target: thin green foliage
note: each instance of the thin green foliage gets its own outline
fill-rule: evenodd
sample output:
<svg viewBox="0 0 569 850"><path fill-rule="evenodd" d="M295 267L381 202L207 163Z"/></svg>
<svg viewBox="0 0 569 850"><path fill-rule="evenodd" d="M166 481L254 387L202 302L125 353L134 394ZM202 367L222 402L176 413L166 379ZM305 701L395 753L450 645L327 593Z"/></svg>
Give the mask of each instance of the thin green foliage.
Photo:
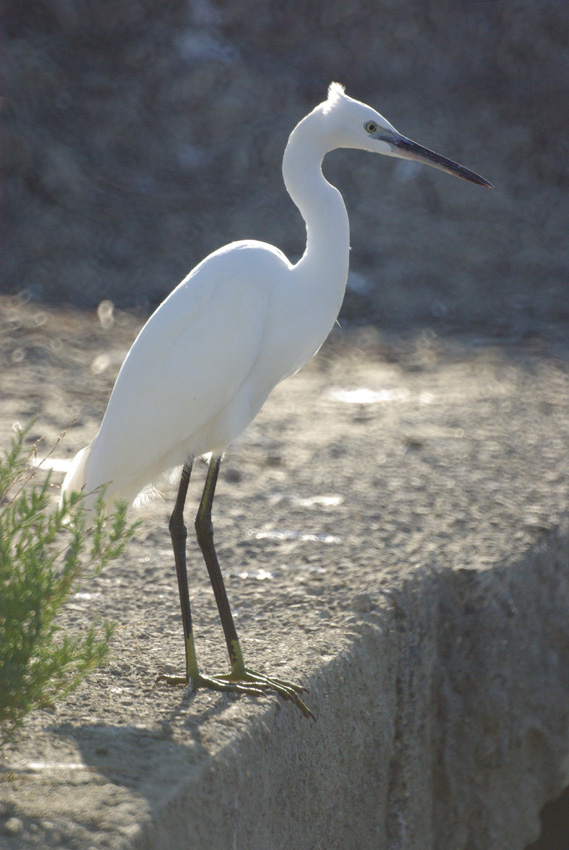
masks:
<svg viewBox="0 0 569 850"><path fill-rule="evenodd" d="M0 465L0 742L8 740L31 710L50 705L73 691L90 671L102 664L107 655L113 627L109 622L94 623L80 635L63 634L57 617L71 594L76 591L79 581L96 574L122 553L136 526L126 524L126 505L120 505L111 517L105 517L104 492L100 492L94 516L88 517L82 506L83 496L74 493L61 507L54 507L50 493L50 473L41 484L33 480L38 469L30 470L29 461L36 448L27 453L24 444L29 427L17 432Z"/></svg>

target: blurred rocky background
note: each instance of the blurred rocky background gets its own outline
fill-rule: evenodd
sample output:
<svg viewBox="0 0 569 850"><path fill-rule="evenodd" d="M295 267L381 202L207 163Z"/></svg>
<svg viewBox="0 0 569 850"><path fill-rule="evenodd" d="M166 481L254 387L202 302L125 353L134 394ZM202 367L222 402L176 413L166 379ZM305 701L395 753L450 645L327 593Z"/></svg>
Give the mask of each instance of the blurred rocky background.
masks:
<svg viewBox="0 0 569 850"><path fill-rule="evenodd" d="M496 185L491 192L424 167L354 151L335 152L326 159L325 172L344 194L352 225L352 273L343 313L345 322L374 322L381 328L458 329L512 337L544 336L569 320L569 253L565 244L568 221L569 17L564 0L408 0L358 0L327 2L229 0L3 0L2 199L2 293L19 293L35 301L92 308L107 298L120 307L150 311L205 254L234 239L256 238L276 244L293 259L302 254L305 227L283 187L280 168L283 149L295 123L324 98L331 79L345 83L348 93L377 107L401 132L481 173Z"/></svg>

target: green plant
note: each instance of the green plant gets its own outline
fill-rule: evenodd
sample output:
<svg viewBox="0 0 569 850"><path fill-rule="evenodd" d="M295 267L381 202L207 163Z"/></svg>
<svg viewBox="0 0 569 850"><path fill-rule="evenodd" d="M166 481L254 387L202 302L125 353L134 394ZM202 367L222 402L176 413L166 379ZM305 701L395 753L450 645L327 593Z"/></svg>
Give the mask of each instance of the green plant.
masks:
<svg viewBox="0 0 569 850"><path fill-rule="evenodd" d="M79 494L74 494L60 507L55 507L50 493L50 475L41 483L35 483L36 468L30 470L29 462L36 449L26 450L25 440L29 427L17 432L0 463L0 742L9 739L30 711L50 704L74 690L89 671L101 665L107 654L114 627L107 622L102 624L94 623L80 635L63 634L57 618L69 596L76 590L79 580L97 573L109 562L121 554L136 525L126 525L126 505L119 506L113 516L105 517L104 493L100 493L94 516L89 515L89 523Z"/></svg>

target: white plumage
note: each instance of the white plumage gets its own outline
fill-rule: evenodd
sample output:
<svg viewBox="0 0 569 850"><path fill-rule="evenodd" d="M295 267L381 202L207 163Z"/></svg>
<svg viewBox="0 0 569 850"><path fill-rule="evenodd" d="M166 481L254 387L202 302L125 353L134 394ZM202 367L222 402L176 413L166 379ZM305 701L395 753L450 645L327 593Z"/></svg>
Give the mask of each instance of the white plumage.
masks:
<svg viewBox="0 0 569 850"><path fill-rule="evenodd" d="M194 685L252 693L271 689L296 702L306 715L312 716L298 695L301 688L251 672L244 665L213 545L210 511L221 454L257 414L275 385L298 370L317 352L333 326L343 301L349 262L349 222L341 195L323 176L321 166L324 155L335 148L352 148L423 162L481 185L490 185L483 178L403 137L375 110L348 97L340 85L332 83L326 100L305 117L290 134L283 161L283 176L287 190L306 222L307 240L304 256L294 265L276 247L256 241L233 242L210 255L189 274L152 315L133 344L118 375L99 433L76 457L62 487L64 493L83 489L90 504L92 491L106 484L106 500L133 500L172 468L184 466L178 499L170 524L179 583L186 648L186 673L183 680ZM216 595L231 662L231 674L214 678L201 676L195 659L186 573L183 507L193 457L211 453L210 471L195 526Z"/></svg>
<svg viewBox="0 0 569 850"><path fill-rule="evenodd" d="M344 146L395 156L421 158L416 151L394 144L403 138L378 112L346 96L341 86L332 83L327 101L315 108L291 133L282 168L286 186L307 224L307 247L302 259L294 266L276 247L256 241L236 242L217 250L198 265L164 301L141 330L125 360L114 387L100 431L88 448L78 455L63 485L63 492L83 489L88 493L107 483L107 498L133 500L142 489L158 481L161 474L181 464L190 456L222 453L255 417L275 385L296 371L317 352L333 325L342 303L348 271L349 223L341 194L324 179L320 166L326 152ZM423 160L472 179L472 173L430 152Z"/></svg>

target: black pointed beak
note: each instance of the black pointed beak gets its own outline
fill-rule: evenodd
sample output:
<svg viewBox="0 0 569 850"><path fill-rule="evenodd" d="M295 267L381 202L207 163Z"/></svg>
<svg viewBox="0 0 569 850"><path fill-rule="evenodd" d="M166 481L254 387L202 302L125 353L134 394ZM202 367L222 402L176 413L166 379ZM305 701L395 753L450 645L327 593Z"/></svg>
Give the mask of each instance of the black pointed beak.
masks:
<svg viewBox="0 0 569 850"><path fill-rule="evenodd" d="M401 135L397 135L394 139L389 140L394 149L394 155L406 159L412 160L426 164L463 179L488 188L493 188L492 184L476 173L453 161Z"/></svg>

